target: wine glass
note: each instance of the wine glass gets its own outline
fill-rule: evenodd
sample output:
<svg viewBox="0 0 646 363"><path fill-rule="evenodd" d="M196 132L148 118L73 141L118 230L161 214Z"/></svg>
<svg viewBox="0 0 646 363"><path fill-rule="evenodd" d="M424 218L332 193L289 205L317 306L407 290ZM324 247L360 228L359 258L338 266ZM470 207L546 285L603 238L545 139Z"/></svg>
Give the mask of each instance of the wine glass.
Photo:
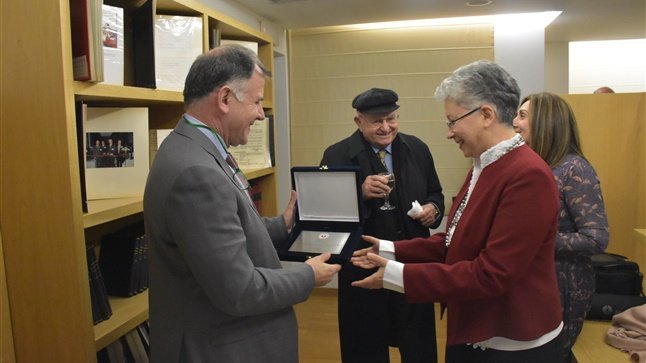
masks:
<svg viewBox="0 0 646 363"><path fill-rule="evenodd" d="M388 172L381 172L383 173L379 173L379 175L388 177L387 185L389 189L384 198L385 199L384 203L385 204L380 207L381 210L394 210L396 206L394 206L389 203L389 198L390 192L394 189L395 183L395 177L394 173Z"/></svg>

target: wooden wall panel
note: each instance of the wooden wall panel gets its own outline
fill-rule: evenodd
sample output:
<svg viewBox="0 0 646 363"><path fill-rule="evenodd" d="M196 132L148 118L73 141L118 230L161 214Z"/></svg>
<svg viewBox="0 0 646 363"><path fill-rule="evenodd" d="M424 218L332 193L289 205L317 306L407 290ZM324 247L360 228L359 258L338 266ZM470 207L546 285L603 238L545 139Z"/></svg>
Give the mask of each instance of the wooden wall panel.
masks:
<svg viewBox="0 0 646 363"><path fill-rule="evenodd" d="M2 238L0 234L0 362L7 363L15 363L15 352L14 345L9 302L5 269L4 255L2 249Z"/></svg>
<svg viewBox="0 0 646 363"><path fill-rule="evenodd" d="M428 144L433 154L448 206L462 183L471 162L463 156L452 141L446 139L446 126L442 104L432 99L437 85L457 67L479 59L493 59L493 27L489 24L474 25L378 29L360 29L349 27L336 27L290 31L290 109L291 154L292 166L318 164L326 147L350 135L357 128L353 121L355 113L351 106L352 99L359 93L372 87L391 88L400 95L400 131L416 135Z"/></svg>
<svg viewBox="0 0 646 363"><path fill-rule="evenodd" d="M646 228L646 98L646 93L629 93L625 94L604 94L564 95L576 113L584 153L591 163L599 176L610 225L610 238L609 251L635 258L638 240L634 228Z"/></svg>
<svg viewBox="0 0 646 363"><path fill-rule="evenodd" d="M291 70L292 76L301 79L306 79L322 77L357 77L378 74L412 74L419 73L424 74L429 73L429 69L438 69L441 74L445 75L461 65L469 62L474 59L488 58L491 52L490 48L474 48L470 49L429 49L385 50L370 52L364 52L328 54L317 54L310 56L299 56L301 61L295 64Z"/></svg>
<svg viewBox="0 0 646 363"><path fill-rule="evenodd" d="M3 58L0 67L3 91L0 95L0 224L2 228L2 244L16 360L20 362L93 362L96 358L93 336L88 275L82 228L82 217L75 120L73 104L69 0L48 1L2 1L0 44Z"/></svg>
<svg viewBox="0 0 646 363"><path fill-rule="evenodd" d="M295 46L299 48L299 56L307 56L340 53L370 53L388 50L437 49L485 48L493 46L493 28L491 24L473 24L469 25L422 26L412 27L396 27L380 29L372 29L355 26L347 26L293 30L291 34L299 36L290 40L290 46Z"/></svg>

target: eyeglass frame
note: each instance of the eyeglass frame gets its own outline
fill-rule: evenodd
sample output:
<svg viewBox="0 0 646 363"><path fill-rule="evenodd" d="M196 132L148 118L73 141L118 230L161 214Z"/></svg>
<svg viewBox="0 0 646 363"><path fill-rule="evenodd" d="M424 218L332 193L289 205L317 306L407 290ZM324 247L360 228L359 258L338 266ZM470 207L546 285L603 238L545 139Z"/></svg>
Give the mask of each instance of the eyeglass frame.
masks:
<svg viewBox="0 0 646 363"><path fill-rule="evenodd" d="M239 168L236 168L233 173L233 181L237 188L241 190L249 190L251 186L251 185L243 171ZM238 175L242 176L242 180L236 176Z"/></svg>
<svg viewBox="0 0 646 363"><path fill-rule="evenodd" d="M455 119L451 120L447 118L447 122L446 123L448 128L451 129L452 129L455 124L459 121L469 116L482 108L482 105L462 115Z"/></svg>
<svg viewBox="0 0 646 363"><path fill-rule="evenodd" d="M252 187L244 172L240 169L235 161L233 163L235 164L235 168L231 168L233 169L233 177L231 178L233 183L235 184L238 189L243 190L248 190ZM242 176L242 178L239 178L238 175ZM232 160L234 160L233 157Z"/></svg>

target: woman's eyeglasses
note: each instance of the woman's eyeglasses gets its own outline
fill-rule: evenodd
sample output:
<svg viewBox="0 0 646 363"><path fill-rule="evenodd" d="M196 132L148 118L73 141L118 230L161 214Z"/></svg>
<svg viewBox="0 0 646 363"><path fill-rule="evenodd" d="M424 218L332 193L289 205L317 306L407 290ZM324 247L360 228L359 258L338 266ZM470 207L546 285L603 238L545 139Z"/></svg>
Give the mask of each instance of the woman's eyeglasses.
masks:
<svg viewBox="0 0 646 363"><path fill-rule="evenodd" d="M447 120L446 124L449 129L452 129L455 124L462 119L467 117L472 114L481 109L482 106L478 106L478 107L457 118L453 120Z"/></svg>

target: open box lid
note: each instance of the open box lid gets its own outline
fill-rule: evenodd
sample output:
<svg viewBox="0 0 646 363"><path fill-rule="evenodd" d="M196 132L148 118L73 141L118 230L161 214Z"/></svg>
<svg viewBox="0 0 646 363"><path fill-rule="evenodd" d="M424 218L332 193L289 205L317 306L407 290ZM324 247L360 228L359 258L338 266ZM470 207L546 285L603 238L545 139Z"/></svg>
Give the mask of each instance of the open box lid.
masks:
<svg viewBox="0 0 646 363"><path fill-rule="evenodd" d="M362 233L363 209L361 190L361 183L358 167L325 168L313 167L292 167L292 185L298 194L296 213L296 222L286 240L276 249L281 260L292 261L304 261L326 251L331 253L329 263L348 263L357 245Z"/></svg>
<svg viewBox="0 0 646 363"><path fill-rule="evenodd" d="M292 183L297 193L297 222L337 222L360 223L362 219L361 202L361 184L358 167L349 167L324 169L316 167L292 167Z"/></svg>

